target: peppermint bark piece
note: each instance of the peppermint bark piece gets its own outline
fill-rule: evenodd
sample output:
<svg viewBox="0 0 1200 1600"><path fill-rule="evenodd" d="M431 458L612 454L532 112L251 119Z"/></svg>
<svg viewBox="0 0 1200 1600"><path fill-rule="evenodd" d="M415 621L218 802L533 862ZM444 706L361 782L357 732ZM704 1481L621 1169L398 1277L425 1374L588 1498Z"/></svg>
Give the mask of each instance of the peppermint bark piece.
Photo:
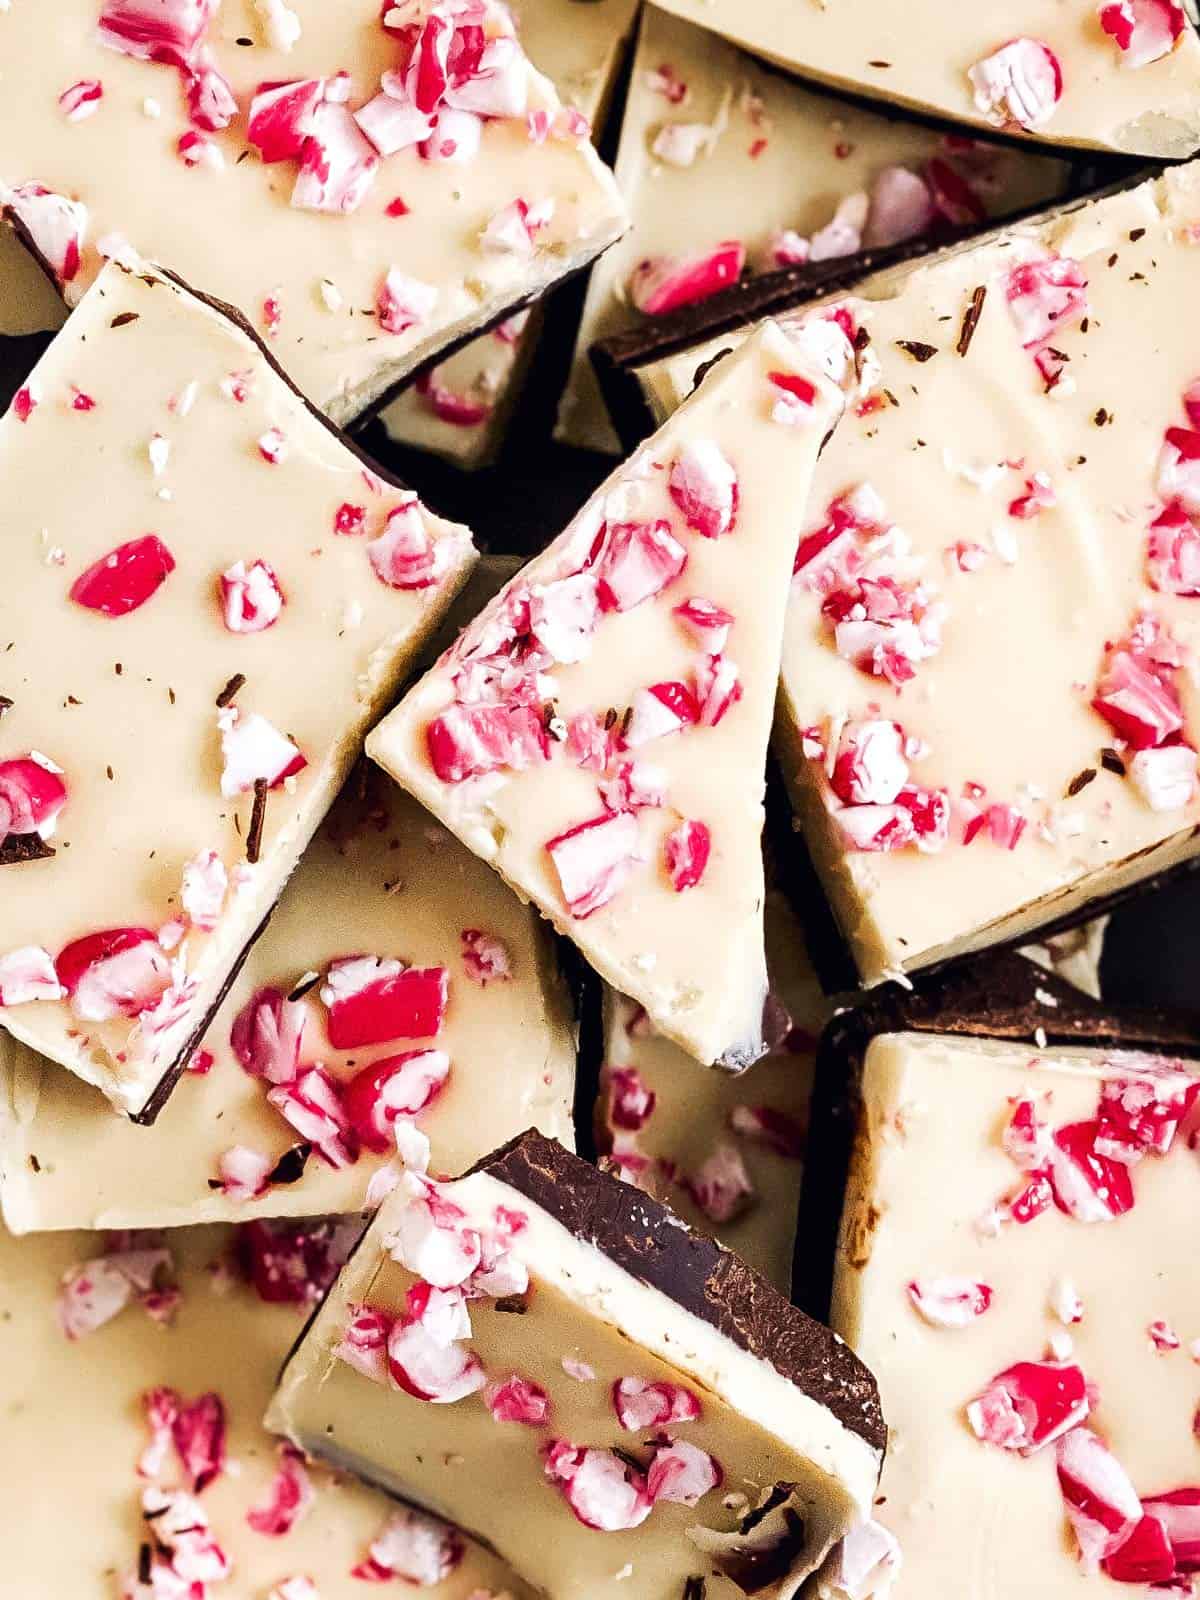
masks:
<svg viewBox="0 0 1200 1600"><path fill-rule="evenodd" d="M595 1112L597 1144L615 1175L665 1201L691 1225L731 1249L784 1293L789 1293L816 1045L831 1009L808 958L801 927L780 891L768 889L765 912L767 955L773 996L786 1008L790 1025L778 1046L739 1077L696 1073L694 1062L676 1045L655 1033L643 1008L609 988L605 992L604 1060Z"/></svg>
<svg viewBox="0 0 1200 1600"><path fill-rule="evenodd" d="M480 1158L500 1130L511 1135L531 1125L569 1145L576 1053L572 1008L543 921L379 771L364 765L355 774L310 846L151 1134L116 1116L93 1088L12 1040L0 1039L0 1203L13 1231L76 1227L141 1228L230 1219L354 1212L366 1206L370 1181L394 1154L397 1125L415 1125L429 1138L438 1170L459 1170ZM502 1083L483 1130L477 1106Z"/></svg>
<svg viewBox="0 0 1200 1600"><path fill-rule="evenodd" d="M202 1228L132 1239L77 1232L17 1240L0 1230L0 1394L7 1458L22 1465L6 1485L6 1582L15 1593L72 1595L73 1600L150 1600L181 1593L193 1600L334 1600L371 1583L413 1584L437 1600L526 1600L532 1594L499 1560L449 1527L278 1446L260 1423L280 1363L348 1244L344 1224L310 1223L275 1229Z"/></svg>
<svg viewBox="0 0 1200 1600"><path fill-rule="evenodd" d="M1049 0L1019 0L998 16L987 6L961 10L945 0L920 0L901 11L883 0L804 7L777 0L661 0L666 10L723 34L767 59L833 86L1019 137L1152 156L1183 157L1200 147L1200 49L1193 20L1180 0L1072 0L1064 6Z"/></svg>
<svg viewBox="0 0 1200 1600"><path fill-rule="evenodd" d="M798 505L804 504L815 456L838 412L838 394L776 329L767 328L706 382L692 401L603 486L553 545L520 573L374 734L368 752L576 943L605 979L644 1005L657 1027L702 1061L740 1070L764 1052L761 841L765 737L772 706L778 633Z"/></svg>
<svg viewBox="0 0 1200 1600"><path fill-rule="evenodd" d="M432 452L467 470L482 468L494 458L508 430L543 333L541 308L529 308L500 323L489 333L465 345L425 373L387 406L381 418L392 440ZM585 119L597 141L604 131L608 112L625 58L637 7L633 0L523 0L514 10L522 46L554 84L563 102Z"/></svg>
<svg viewBox="0 0 1200 1600"><path fill-rule="evenodd" d="M840 1599L890 1591L894 1600L937 1592L969 1563L978 1595L1072 1596L1121 1584L1159 1584L1190 1593L1195 1560L1195 1370L1188 1347L1198 1311L1195 1278L1178 1222L1192 1189L1198 1075L1194 1024L1189 1024L1191 1060L1177 1056L1178 1031L1164 1018L1136 1030L1122 1049L1120 1013L1098 1020L1107 1042L1085 1047L1096 1020L1063 1017L1070 1002L1055 991L1029 1006L1024 1033L1041 1028L1041 1045L991 1036L992 1018L942 1010L954 1034L904 1031L904 1013L853 1024L829 1041L813 1131L838 1145L853 1129L853 1152L834 1270L832 1323L876 1370L890 1421L890 1444L872 1529L859 1530L814 1586L816 1595ZM1150 1036L1158 1024L1166 1037L1157 1051Z"/></svg>
<svg viewBox="0 0 1200 1600"><path fill-rule="evenodd" d="M267 1422L300 1445L427 1509L442 1508L483 1538L551 1600L636 1593L791 1596L838 1532L870 1503L885 1435L870 1376L827 1331L799 1314L737 1258L692 1232L665 1207L530 1133L455 1182L434 1183L411 1169L382 1208L285 1370Z"/></svg>
<svg viewBox="0 0 1200 1600"><path fill-rule="evenodd" d="M1200 164L933 260L865 281L854 299L820 301L791 318L800 338L829 340L830 318L855 331L858 403L820 463L795 562L777 725L778 748L810 849L863 980L910 972L1096 908L1197 855L1196 692L1192 674L1197 590L1190 571L1198 501L1190 481L1196 363L1168 330L1195 276L1194 230L1200 219ZM689 386L696 365L737 340L735 334L657 364L646 381L663 406ZM1154 329L1132 374L1129 351L1135 328Z"/></svg>
<svg viewBox="0 0 1200 1600"><path fill-rule="evenodd" d="M590 346L689 305L695 306L737 278L808 260L821 262L1005 214L1063 194L1072 176L1067 163L1032 152L962 138L913 119L898 119L788 80L694 23L647 5L642 18L614 169L631 217L631 229L592 269L570 382L560 409L558 437L571 444L618 454L618 445L588 356Z"/></svg>
<svg viewBox="0 0 1200 1600"><path fill-rule="evenodd" d="M307 397L338 422L351 421L437 352L499 320L590 259L620 234L624 216L613 181L591 148L585 123L525 57L506 8L489 0L415 0L385 9L375 0L298 7L215 0L66 0L52 9L19 6L0 17L7 86L0 124L0 205L73 304L108 256L135 249L238 308Z"/></svg>
<svg viewBox="0 0 1200 1600"><path fill-rule="evenodd" d="M381 480L281 379L255 341L218 310L148 266L136 273L109 267L0 421L1 536L7 565L0 620L8 647L0 741L4 891L0 899L0 1027L102 1090L121 1111L152 1115L188 1060L254 936L348 772L363 737L451 601L475 557L467 530L431 516L412 493Z"/></svg>

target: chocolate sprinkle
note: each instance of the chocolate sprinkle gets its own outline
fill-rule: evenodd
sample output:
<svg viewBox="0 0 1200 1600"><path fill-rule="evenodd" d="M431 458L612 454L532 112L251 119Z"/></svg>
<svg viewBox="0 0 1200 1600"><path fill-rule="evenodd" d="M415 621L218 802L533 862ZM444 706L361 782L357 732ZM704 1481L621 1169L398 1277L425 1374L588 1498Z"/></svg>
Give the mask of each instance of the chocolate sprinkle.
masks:
<svg viewBox="0 0 1200 1600"><path fill-rule="evenodd" d="M1092 782L1097 775L1096 769L1089 767L1080 771L1070 782L1066 791L1069 798L1079 794L1086 786Z"/></svg>
<svg viewBox="0 0 1200 1600"><path fill-rule="evenodd" d="M1107 747L1100 752L1100 759L1101 765L1105 770L1120 776L1125 776L1127 771L1124 761L1115 749Z"/></svg>
<svg viewBox="0 0 1200 1600"><path fill-rule="evenodd" d="M496 1312L520 1315L526 1314L529 1308L526 1296L514 1294L499 1298L493 1302L492 1309Z"/></svg>
<svg viewBox="0 0 1200 1600"><path fill-rule="evenodd" d="M895 341L896 345L913 359L919 363L923 364L933 358L939 352L937 347L918 341L901 339Z"/></svg>
<svg viewBox="0 0 1200 1600"><path fill-rule="evenodd" d="M139 319L140 313L129 311L120 313L111 320L110 325L110 329L117 329L126 326Z"/></svg>
<svg viewBox="0 0 1200 1600"><path fill-rule="evenodd" d="M965 312L956 348L959 357L966 357L980 320L987 293L987 285L978 285L972 292L972 298Z"/></svg>
<svg viewBox="0 0 1200 1600"><path fill-rule="evenodd" d="M14 703L12 699L4 695L0 695L0 718L13 707Z"/></svg>
<svg viewBox="0 0 1200 1600"><path fill-rule="evenodd" d="M8 835L0 844L0 867L47 859L55 856L56 851L42 839L40 835L35 832L30 834Z"/></svg>
<svg viewBox="0 0 1200 1600"><path fill-rule="evenodd" d="M316 974L297 985L287 996L288 1002L296 1002L303 998L313 990L320 981L320 975Z"/></svg>
<svg viewBox="0 0 1200 1600"><path fill-rule="evenodd" d="M313 1146L306 1142L295 1145L285 1152L271 1172L267 1174L265 1181L273 1185L289 1185L301 1180Z"/></svg>
<svg viewBox="0 0 1200 1600"><path fill-rule="evenodd" d="M265 821L267 797L269 785L265 777L254 781L254 800L246 847L246 856L249 864L257 864L260 858L262 839Z"/></svg>
<svg viewBox="0 0 1200 1600"><path fill-rule="evenodd" d="M217 697L215 702L218 708L224 708L228 706L240 691L247 681L244 674L238 673L229 679Z"/></svg>

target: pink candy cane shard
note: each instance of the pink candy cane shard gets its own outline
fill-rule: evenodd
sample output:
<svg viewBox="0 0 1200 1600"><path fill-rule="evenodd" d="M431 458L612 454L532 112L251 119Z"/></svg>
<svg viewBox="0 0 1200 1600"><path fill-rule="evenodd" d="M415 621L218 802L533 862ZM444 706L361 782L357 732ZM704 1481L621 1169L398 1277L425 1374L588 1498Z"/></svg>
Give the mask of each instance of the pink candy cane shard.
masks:
<svg viewBox="0 0 1200 1600"><path fill-rule="evenodd" d="M1018 38L1008 42L989 56L975 63L968 71L976 107L995 127L1036 131L1049 121L1063 92L1063 72L1060 62L1048 45L1036 39Z"/></svg>
<svg viewBox="0 0 1200 1600"><path fill-rule="evenodd" d="M725 1057L736 1032L738 1050L762 1051L758 936L735 942L744 977L730 1015L718 1019L734 982L729 971L686 972L696 941L656 939L657 949L643 949L639 909L670 896L718 907L732 883L724 868L744 846L709 802L703 774L712 762L735 763L739 792L757 768L783 593L762 600L769 571L785 583L791 555L778 499L747 479L747 462L769 461L799 486L807 483L818 434L838 401L829 384L787 339L771 333L748 345L593 499L567 531L484 611L372 738L373 756L573 938L676 1038L682 1029L702 1058ZM668 995L671 985L703 995L686 1019ZM588 776L584 787L559 781L563 769ZM786 435L776 426L781 405L788 412ZM634 680L618 663L638 663Z"/></svg>

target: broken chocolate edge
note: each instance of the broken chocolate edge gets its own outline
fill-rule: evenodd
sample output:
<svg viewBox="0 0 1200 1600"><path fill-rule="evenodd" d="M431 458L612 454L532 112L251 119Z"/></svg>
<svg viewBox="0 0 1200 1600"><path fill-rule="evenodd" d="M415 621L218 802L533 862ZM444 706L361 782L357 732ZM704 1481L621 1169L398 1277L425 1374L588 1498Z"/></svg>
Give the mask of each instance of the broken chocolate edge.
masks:
<svg viewBox="0 0 1200 1600"><path fill-rule="evenodd" d="M793 1262L793 1300L811 1316L828 1319L845 1194L861 1110L861 1078L867 1047L878 1034L906 1032L1019 1042L1034 1048L1071 1046L1146 1051L1200 1061L1200 1014L1147 1007L1117 1007L1092 998L1013 951L987 952L959 966L920 979L910 991L893 982L873 991L867 1000L836 1015L825 1029L818 1048L800 1205L801 1222Z"/></svg>
<svg viewBox="0 0 1200 1600"><path fill-rule="evenodd" d="M886 1431L874 1378L843 1342L791 1304L749 1266L713 1240L690 1229L662 1203L579 1159L554 1141L530 1129L471 1168L509 1186L563 1225L574 1237L593 1246L620 1268L701 1320L749 1354L763 1360L877 1452L885 1448Z"/></svg>

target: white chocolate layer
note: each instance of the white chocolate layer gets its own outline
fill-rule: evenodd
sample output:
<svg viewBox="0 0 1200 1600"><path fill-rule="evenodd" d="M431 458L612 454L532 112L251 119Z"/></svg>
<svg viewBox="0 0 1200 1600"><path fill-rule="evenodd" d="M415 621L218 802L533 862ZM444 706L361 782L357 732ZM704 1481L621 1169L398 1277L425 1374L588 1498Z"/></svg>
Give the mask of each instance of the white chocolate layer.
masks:
<svg viewBox="0 0 1200 1600"><path fill-rule="evenodd" d="M542 332L542 309L535 308L461 348L435 367L427 380L402 392L380 415L391 439L428 450L469 471L484 466L494 457L510 424ZM553 82L563 102L585 115L598 139L624 58L637 0L519 0L513 9L522 43L537 66Z"/></svg>
<svg viewBox="0 0 1200 1600"><path fill-rule="evenodd" d="M109 267L38 366L0 427L0 535L7 578L0 601L0 635L10 642L0 757L40 752L63 769L68 793L49 858L1 868L0 955L33 946L56 958L67 944L104 929L148 929L174 963L168 1007L144 1013L78 1016L64 997L0 1007L0 1027L100 1088L124 1111L138 1112L202 1023L348 773L366 730L390 700L424 639L432 632L475 559L468 531L422 512L411 494L382 483L279 377L252 339L215 310L149 270L138 276ZM309 764L267 793L258 864L246 861L253 806L248 769L271 764L255 748L232 775L246 786L225 797L217 698L238 672L247 680L232 698L240 719L256 715L293 740ZM175 566L140 608L116 617L75 603L68 592L92 564L153 529ZM428 587L400 590L376 576L368 550L390 512L411 502L441 576ZM230 632L219 580L238 562L269 565L285 598L281 613L264 632ZM180 901L184 867L211 849L228 885L209 928ZM343 503L363 508L362 533L335 534L335 517Z"/></svg>
<svg viewBox="0 0 1200 1600"><path fill-rule="evenodd" d="M1127 66L1117 45L1102 30L1092 0L1024 0L1006 5L1002 16L986 5L964 7L941 0L916 0L900 8L885 0L661 0L667 10L722 33L755 52L832 85L985 127L986 122L975 103L967 70L1015 37L1044 41L1058 58L1063 81L1061 98L1037 134L1051 142L1119 150L1131 154L1183 157L1200 147L1200 45L1189 22L1171 54L1135 69Z"/></svg>
<svg viewBox="0 0 1200 1600"><path fill-rule="evenodd" d="M1155 810L1133 780L1103 767L1102 751L1118 747L1131 764L1134 753L1092 706L1108 642L1125 639L1142 607L1160 619L1185 652L1185 666L1172 674L1186 741L1195 741L1200 707L1189 663L1200 640L1200 615L1194 598L1150 586L1147 532L1164 505L1156 474L1166 430L1186 423L1182 394L1198 373L1193 353L1176 335L1179 305L1187 302L1200 270L1193 240L1200 217L1200 164L1190 164L1129 192L1082 205L1039 227L1020 227L920 267L868 280L848 306L868 332L882 372L865 408L846 419L818 467L804 533L819 529L833 500L865 483L878 492L887 522L907 535L914 567L947 606L940 648L900 690L838 655L817 594L799 577L792 586L777 730L779 748L813 855L865 981L1017 936L1195 854L1197 799ZM987 791L981 804L1011 806L1027 820L1014 849L994 841L988 828L965 849L954 837L936 854L905 848L883 853L849 849L828 805L820 766L800 748L805 728L837 732L840 718L895 718L927 751L912 758L913 782L946 789L957 807L969 783ZM1088 281L1083 319L1069 319L1049 343L1067 358L1060 381L1049 391L1006 303L1010 272L1052 254L1074 260ZM730 342L725 339L647 370L646 385L663 411L688 391L697 365ZM1034 472L1046 473L1056 503L1023 520L1008 510ZM956 349L973 295L982 286L987 296L965 359ZM930 347L937 354L917 361L899 341ZM960 544L979 565L962 571L953 550Z"/></svg>
<svg viewBox="0 0 1200 1600"><path fill-rule="evenodd" d="M81 271L67 287L72 298L99 270L99 242L117 237L232 305L265 335L275 325L272 351L306 396L341 423L377 402L414 367L580 267L620 234L624 220L615 185L584 136L530 138L525 112L556 118L561 107L551 83L526 65L523 112L485 122L478 153L471 161L424 160L413 144L385 158L360 206L346 215L297 209L289 203L299 166L295 159L264 165L246 139L246 114L257 86L348 73L354 111L378 93L382 73L402 63L397 42L381 25L379 0L293 0L300 34L290 51L272 44L252 0L226 0L207 31L207 44L237 98L239 113L226 131L204 135L218 155L189 168L177 153L178 140L190 131L180 74L170 66L136 61L97 42L97 0L63 0L51 8L21 5L0 16L4 92L0 131L0 184L36 183L85 203L90 218ZM553 201L554 212L529 255L484 252L479 236L492 217L519 197L532 206ZM436 291L435 306L404 332L385 332L374 312L384 277L392 267ZM56 102L69 85L99 79L104 97L86 121L70 121ZM488 28L507 26L501 9L491 9ZM407 215L387 214L397 196L408 206ZM277 327L266 306L278 305Z"/></svg>
<svg viewBox="0 0 1200 1600"><path fill-rule="evenodd" d="M248 1527L245 1513L268 1502L279 1457L260 1420L279 1366L303 1324L303 1307L265 1303L225 1265L234 1230L213 1228L177 1232L168 1238L184 1298L166 1329L134 1305L74 1345L55 1326L55 1302L62 1273L105 1251L101 1236L81 1233L16 1240L0 1231L0 1409L8 1467L5 1495L5 1584L12 1594L55 1594L77 1600L114 1600L126 1575L136 1571L139 1545L146 1537L136 1463L149 1442L140 1397L160 1384L177 1389L187 1402L214 1391L226 1405L229 1466L199 1497L216 1537L235 1565L231 1579L208 1588L212 1600L266 1600L274 1585L296 1574L312 1579L322 1600L337 1600L364 1587L349 1575L395 1509L385 1497L346 1478L336 1479L315 1465L307 1473L316 1498L289 1533L274 1538ZM531 1594L487 1552L472 1544L452 1577L426 1591L437 1600L511 1600ZM170 1453L160 1480L170 1486L179 1469Z"/></svg>
<svg viewBox="0 0 1200 1600"><path fill-rule="evenodd" d="M776 330L766 328L598 492L558 540L523 572L373 735L368 752L577 944L604 979L644 1005L659 1029L701 1060L742 1067L762 1053L762 1006L766 990L761 928L763 733L772 708L777 621L795 528L794 507L804 502L816 452L837 411L835 393ZM451 720L475 715L467 673L490 653L512 662L511 620L530 598L549 607L577 585L605 520L624 528L632 517L635 531L657 523L686 565L650 598L621 610L592 613L590 634L551 639L537 692L547 727L546 756L518 770L510 763L485 772L476 761L435 770L428 740ZM686 684L709 660L674 615L675 607L693 597L707 598L732 617L721 661L736 664L743 698L672 735L653 724L624 755L610 746L632 729L633 701L656 684ZM596 781L632 757L643 780L660 786L660 802L622 810L613 880L595 875L596 892L571 892L548 846L581 825L619 813L602 805ZM690 531L667 490L670 471L685 450L712 446L737 478L736 519L732 530L712 539ZM686 821L707 826L712 848L699 882L678 892L666 874L667 837ZM579 715L607 728L608 753L595 771L577 764L567 732ZM814 404L793 412L770 373L813 387ZM482 696L515 694L503 676Z"/></svg>
<svg viewBox="0 0 1200 1600"><path fill-rule="evenodd" d="M389 1198L288 1364L269 1412L269 1425L311 1449L432 1510L453 1505L458 1522L480 1535L552 1600L637 1593L649 1600L675 1600L689 1577L703 1575L714 1600L733 1600L744 1592L706 1561L691 1529L733 1533L743 1510L776 1482L795 1483L808 1537L802 1561L759 1592L788 1600L831 1537L870 1502L878 1459L867 1444L769 1366L622 1269L594 1245L570 1235L557 1219L483 1171L441 1188L446 1199L463 1210L470 1224L489 1229L498 1206L524 1217L508 1255L527 1268L531 1284L524 1314L500 1314L487 1299L469 1302L473 1348L491 1376L518 1372L548 1393L552 1410L546 1427L496 1422L478 1393L436 1408L393 1388L383 1390L333 1354L352 1305L402 1312L413 1279L384 1248L410 1201L402 1188ZM544 1472L540 1449L556 1437L597 1449L638 1449L638 1434L623 1429L612 1409L611 1386L625 1375L686 1386L702 1395L703 1415L669 1432L717 1458L735 1505L713 1489L694 1506L660 1501L639 1528L603 1534L580 1524ZM573 1377L566 1363L582 1363Z"/></svg>
<svg viewBox="0 0 1200 1600"><path fill-rule="evenodd" d="M1061 194L1069 177L1066 163L1007 148L978 144L920 123L887 117L788 80L705 29L648 5L643 13L614 169L631 217L630 231L593 266L569 385L560 410L558 436L566 442L615 454L620 452L588 354L590 345L635 327L644 320L631 298L631 276L643 259L703 256L728 239L741 241L752 273L786 264L799 243L808 243L832 222L839 205L860 195L865 204L882 172L899 167L918 175L934 160L962 181L983 215L1001 215ZM826 247L839 255L855 247L852 232ZM874 223L885 225L877 204Z"/></svg>
<svg viewBox="0 0 1200 1600"><path fill-rule="evenodd" d="M866 1056L864 1108L839 1247L832 1322L877 1374L891 1433L874 1516L900 1540L904 1561L891 1600L955 1593L971 1600L1020 1594L1038 1600L1127 1592L1080 1565L1056 1477L1054 1444L1026 1457L983 1442L972 1433L964 1409L996 1375L1018 1362L1046 1360L1051 1339L1097 1389L1087 1426L1103 1438L1143 1498L1196 1482L1196 1367L1187 1347L1200 1327L1200 1301L1186 1227L1195 1185L1195 1156L1183 1127L1167 1157L1147 1155L1131 1169L1134 1208L1108 1222L1084 1223L1055 1209L992 1235L978 1223L1025 1180L1000 1143L1015 1097L1032 1097L1053 1127L1095 1117L1102 1081L1122 1072L1121 1061L1092 1050L1051 1050L900 1034L875 1039ZM988 1311L960 1329L931 1326L913 1308L906 1285L945 1275L985 1282L993 1291ZM1148 1327L1160 1319L1179 1333L1182 1349L1156 1351ZM1060 1313L1077 1295L1083 1319L1067 1324Z"/></svg>
<svg viewBox="0 0 1200 1600"><path fill-rule="evenodd" d="M355 778L315 838L202 1043L212 1063L202 1075L186 1073L151 1130L116 1116L91 1087L14 1042L0 1038L0 1200L10 1229L158 1227L221 1220L353 1212L364 1206L368 1183L390 1157L365 1148L352 1165L333 1169L314 1152L298 1181L273 1185L258 1199L237 1198L213 1188L222 1155L238 1146L262 1153L272 1169L300 1137L266 1098L269 1084L246 1073L230 1045L233 1020L262 987L288 992L310 972L325 974L331 959L363 952L449 970L449 1001L444 1024L436 1036L337 1051L330 1043L318 987L304 998L304 1062L319 1061L337 1084L401 1049L435 1048L450 1055L450 1077L416 1124L430 1139L435 1170L457 1172L531 1125L570 1145L575 1052L571 1007L544 924L482 864L391 783L378 774L363 802L355 792ZM510 962L511 976L481 984L468 976L461 933L468 926L502 942Z"/></svg>

